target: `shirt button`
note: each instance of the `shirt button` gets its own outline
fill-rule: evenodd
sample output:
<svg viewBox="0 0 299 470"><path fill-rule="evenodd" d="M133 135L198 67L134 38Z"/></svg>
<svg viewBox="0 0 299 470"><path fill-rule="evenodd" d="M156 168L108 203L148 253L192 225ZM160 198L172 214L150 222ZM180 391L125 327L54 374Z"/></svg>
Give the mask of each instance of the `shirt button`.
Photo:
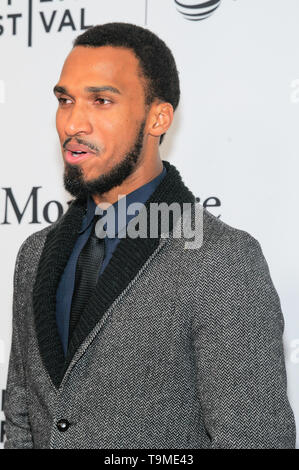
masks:
<svg viewBox="0 0 299 470"><path fill-rule="evenodd" d="M65 419L62 419L57 422L57 427L60 432L64 432L67 431L70 425L69 421Z"/></svg>

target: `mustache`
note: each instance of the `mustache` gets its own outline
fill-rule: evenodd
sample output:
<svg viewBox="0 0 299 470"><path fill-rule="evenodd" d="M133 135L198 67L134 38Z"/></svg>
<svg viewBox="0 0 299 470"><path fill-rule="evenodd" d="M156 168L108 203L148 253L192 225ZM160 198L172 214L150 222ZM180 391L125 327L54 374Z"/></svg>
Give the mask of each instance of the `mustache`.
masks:
<svg viewBox="0 0 299 470"><path fill-rule="evenodd" d="M99 153L102 149L95 145L80 138L75 138L74 141L75 141L79 144L84 145L97 153ZM74 139L72 138L67 138L63 144L63 148L66 149L66 146Z"/></svg>

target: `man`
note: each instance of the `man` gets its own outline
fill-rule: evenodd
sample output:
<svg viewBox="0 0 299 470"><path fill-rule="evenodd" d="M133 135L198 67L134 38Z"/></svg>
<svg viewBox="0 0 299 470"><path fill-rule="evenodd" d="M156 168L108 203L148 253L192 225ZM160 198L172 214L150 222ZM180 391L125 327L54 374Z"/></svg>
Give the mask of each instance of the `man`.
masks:
<svg viewBox="0 0 299 470"><path fill-rule="evenodd" d="M259 242L248 233L229 226L203 209L203 243L195 249L186 249L186 236L174 237L181 219L170 218L168 237L158 221L158 235L151 237L120 237L121 232L140 217L129 212L125 221L120 223L119 205L126 197L126 206L137 203L145 208L148 219L153 204L178 205L183 210L187 203L192 208L190 219L192 227L196 226L197 199L184 184L178 171L173 165L160 159L159 145L170 126L180 95L178 74L172 54L164 43L150 31L130 24L113 23L90 28L75 41L54 91L58 99L57 126L65 166L64 183L74 199L65 215L55 224L30 236L21 247L16 262L14 288L13 334L5 405L7 448L175 448L293 448L295 444L295 425L288 399L282 338L284 325L279 299L271 279ZM115 208L116 235L109 238L107 213ZM95 236L97 224L102 221L103 232ZM105 210L97 216L97 206Z"/></svg>

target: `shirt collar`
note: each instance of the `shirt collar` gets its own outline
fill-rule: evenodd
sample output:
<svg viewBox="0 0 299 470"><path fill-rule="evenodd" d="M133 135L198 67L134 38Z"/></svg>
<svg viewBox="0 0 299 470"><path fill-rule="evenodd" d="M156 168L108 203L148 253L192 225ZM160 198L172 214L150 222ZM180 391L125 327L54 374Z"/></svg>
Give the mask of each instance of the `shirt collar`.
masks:
<svg viewBox="0 0 299 470"><path fill-rule="evenodd" d="M156 188L161 182L165 176L167 172L165 165L160 174L152 180L126 195L126 209L128 208L129 205L133 203L139 203L144 204L149 198ZM89 197L87 203L87 208L85 217L83 219L81 229L79 233L80 234L84 233L94 220L95 212L97 206L91 197ZM127 214L127 210L126 211L126 219L124 224L118 216L119 202L122 198L113 203L115 216L115 235L117 235L120 231L124 229L131 219L138 214ZM109 208L103 211L103 215L109 212Z"/></svg>

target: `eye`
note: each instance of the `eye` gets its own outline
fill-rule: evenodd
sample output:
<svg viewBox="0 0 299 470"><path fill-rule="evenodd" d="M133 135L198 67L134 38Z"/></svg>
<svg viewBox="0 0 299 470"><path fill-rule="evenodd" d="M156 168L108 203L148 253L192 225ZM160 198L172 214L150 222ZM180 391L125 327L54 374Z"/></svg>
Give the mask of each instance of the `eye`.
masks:
<svg viewBox="0 0 299 470"><path fill-rule="evenodd" d="M106 104L111 104L112 102L111 100L103 98L98 98L94 101L99 102L101 103L99 104L108 105Z"/></svg>
<svg viewBox="0 0 299 470"><path fill-rule="evenodd" d="M59 104L63 105L68 104L70 104L66 102L71 102L71 100L64 98L60 98L62 97L58 98L58 100Z"/></svg>

